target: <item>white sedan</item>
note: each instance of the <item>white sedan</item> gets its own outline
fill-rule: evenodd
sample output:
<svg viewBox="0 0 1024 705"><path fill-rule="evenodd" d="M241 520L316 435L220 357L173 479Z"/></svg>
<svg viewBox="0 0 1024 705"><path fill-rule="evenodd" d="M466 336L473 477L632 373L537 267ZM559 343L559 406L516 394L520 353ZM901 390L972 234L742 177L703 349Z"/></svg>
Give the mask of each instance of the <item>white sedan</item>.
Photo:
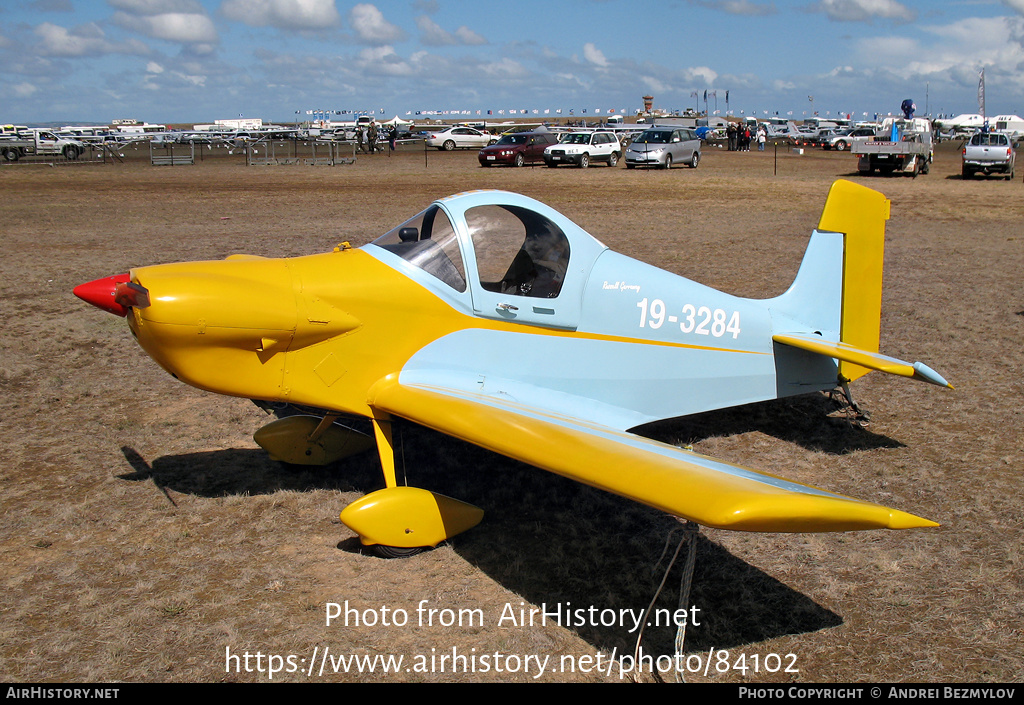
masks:
<svg viewBox="0 0 1024 705"><path fill-rule="evenodd" d="M440 150L451 151L457 148L468 148L479 149L494 143L498 139L487 132L464 126L455 126L430 134L426 139L426 145Z"/></svg>

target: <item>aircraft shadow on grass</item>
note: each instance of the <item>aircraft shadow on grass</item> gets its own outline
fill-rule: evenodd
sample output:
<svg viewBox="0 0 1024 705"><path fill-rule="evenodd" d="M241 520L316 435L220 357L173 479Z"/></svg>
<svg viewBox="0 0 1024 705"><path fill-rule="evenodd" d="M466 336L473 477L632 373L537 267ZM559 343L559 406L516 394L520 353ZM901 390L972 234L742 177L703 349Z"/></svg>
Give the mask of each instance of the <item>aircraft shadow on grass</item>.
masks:
<svg viewBox="0 0 1024 705"><path fill-rule="evenodd" d="M564 610L644 610L652 599L680 536L680 521L654 509L505 458L410 423L402 423L395 439L400 473L409 468L410 482L475 504L486 511L481 525L449 541L456 553L531 605ZM784 635L811 632L840 625L843 618L701 535L697 541L696 565L689 604L699 608L698 622L687 628L686 652L734 648ZM272 461L261 449L232 449L160 457L150 464L131 448L121 449L133 472L120 476L127 481L151 481L173 502L169 491L207 497L321 489L369 492L381 487L380 465L372 454L362 454L320 468L291 466ZM856 450L899 447L898 441L826 416L833 407L822 395L810 395L660 422L643 428L644 435L676 442L694 442L702 438L756 431L832 455ZM637 636L617 620L613 626L571 625L576 634L598 649L631 654ZM665 614L676 611L686 548L682 549L655 607ZM643 640L645 653L672 654L676 627L663 625L645 629ZM363 550L356 537L339 542L339 549L379 560ZM498 615L488 615L488 624L496 623ZM518 616L518 600L509 604Z"/></svg>

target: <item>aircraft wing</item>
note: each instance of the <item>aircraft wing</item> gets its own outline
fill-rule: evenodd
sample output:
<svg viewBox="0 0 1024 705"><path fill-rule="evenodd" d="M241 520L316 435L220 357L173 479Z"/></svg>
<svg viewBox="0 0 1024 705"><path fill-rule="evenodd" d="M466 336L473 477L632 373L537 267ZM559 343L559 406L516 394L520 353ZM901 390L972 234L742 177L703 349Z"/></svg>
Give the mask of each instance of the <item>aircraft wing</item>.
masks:
<svg viewBox="0 0 1024 705"><path fill-rule="evenodd" d="M373 407L543 469L628 498L706 526L735 530L777 532L813 532L889 528L896 529L938 526L933 522L904 512L828 492L579 419L531 408L497 396L421 384L402 384L397 375L389 375L371 388L369 401Z"/></svg>

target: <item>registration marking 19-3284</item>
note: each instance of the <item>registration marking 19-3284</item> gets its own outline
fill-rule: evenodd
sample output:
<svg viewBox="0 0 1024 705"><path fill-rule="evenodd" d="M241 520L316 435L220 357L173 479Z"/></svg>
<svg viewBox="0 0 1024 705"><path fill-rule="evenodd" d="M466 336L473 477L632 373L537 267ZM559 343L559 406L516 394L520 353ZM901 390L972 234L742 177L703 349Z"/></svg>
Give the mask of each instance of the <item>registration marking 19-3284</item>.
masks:
<svg viewBox="0 0 1024 705"><path fill-rule="evenodd" d="M639 328L660 329L665 323L678 324L681 332L685 334L708 335L714 337L722 337L727 334L731 334L733 339L737 339L740 333L740 315L738 311L728 311L718 308L712 309L707 306L698 306L688 303L681 308L679 315L669 314L665 303L659 299L650 299L646 297L637 303L640 313Z"/></svg>

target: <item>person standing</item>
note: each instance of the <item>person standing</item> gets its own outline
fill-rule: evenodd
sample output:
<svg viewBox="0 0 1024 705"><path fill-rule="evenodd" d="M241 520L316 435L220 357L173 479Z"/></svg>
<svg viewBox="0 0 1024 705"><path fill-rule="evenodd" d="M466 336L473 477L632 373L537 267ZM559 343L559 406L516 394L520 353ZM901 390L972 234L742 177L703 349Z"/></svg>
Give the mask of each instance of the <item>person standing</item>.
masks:
<svg viewBox="0 0 1024 705"><path fill-rule="evenodd" d="M765 150L765 146L767 137L767 133L766 129L764 125L759 125L757 132L758 150L762 152Z"/></svg>
<svg viewBox="0 0 1024 705"><path fill-rule="evenodd" d="M368 129L368 144L370 155L376 151L378 134L376 120L370 122Z"/></svg>

